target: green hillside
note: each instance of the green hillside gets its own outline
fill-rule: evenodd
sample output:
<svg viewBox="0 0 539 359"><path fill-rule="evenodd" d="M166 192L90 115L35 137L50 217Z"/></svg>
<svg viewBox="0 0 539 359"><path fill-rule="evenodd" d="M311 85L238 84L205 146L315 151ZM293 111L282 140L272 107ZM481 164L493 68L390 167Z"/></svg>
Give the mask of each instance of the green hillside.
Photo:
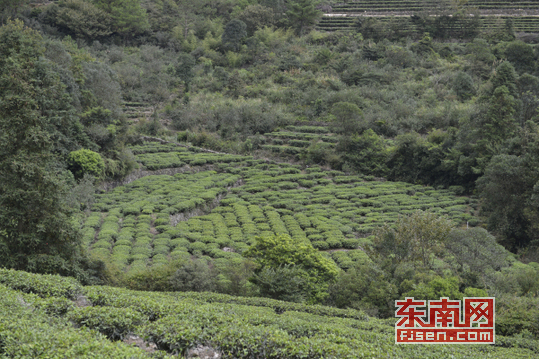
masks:
<svg viewBox="0 0 539 359"><path fill-rule="evenodd" d="M359 311L338 309L320 306L310 306L257 298L244 298L206 293L159 293L139 292L116 288L82 286L72 279L55 276L43 276L14 271L0 270L0 356L5 357L78 357L129 358L166 357L170 355L185 355L189 349L201 345L207 346L229 358L411 358L434 358L443 357L466 358L531 358L539 355L538 341L497 336L495 346L475 345L466 346L446 345L395 345L393 320L381 320L368 317ZM147 350L126 344L123 340L134 335L143 340L138 343Z"/></svg>
<svg viewBox="0 0 539 359"><path fill-rule="evenodd" d="M193 357L199 351L220 352L222 358L479 358L538 357L539 318L539 1L379 1L253 0L66 0L38 2L0 0L0 358L157 357ZM395 301L408 297L427 300L496 297L496 345L401 346L394 344Z"/></svg>
<svg viewBox="0 0 539 359"><path fill-rule="evenodd" d="M241 258L241 253L253 243L255 237L287 234L298 240L309 239L315 248L322 250L346 249L349 257L369 259L360 248L372 244L371 231L385 224L393 222L400 216L427 209L441 215L446 215L458 226L465 226L470 221L474 226L480 223L473 215L478 201L465 197L457 197L450 190L441 190L399 182L378 181L360 176L348 176L338 171L324 171L316 166L302 170L301 166L272 162L247 156L223 155L193 152L176 145L158 145L149 143L131 148L145 168L153 170L167 168L182 172L144 177L98 196L84 225L85 241L93 253L111 260L121 269L131 270L156 264L168 263L171 259L188 255L207 255L212 258ZM198 215L189 218L192 211Z"/></svg>

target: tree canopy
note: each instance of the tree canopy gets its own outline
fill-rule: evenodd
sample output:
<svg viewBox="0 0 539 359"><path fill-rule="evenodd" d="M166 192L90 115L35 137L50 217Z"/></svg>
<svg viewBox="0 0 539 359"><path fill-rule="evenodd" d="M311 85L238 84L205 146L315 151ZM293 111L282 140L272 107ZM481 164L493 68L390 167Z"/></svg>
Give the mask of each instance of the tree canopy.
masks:
<svg viewBox="0 0 539 359"><path fill-rule="evenodd" d="M74 257L79 253L80 237L70 218L74 210L68 206L65 199L67 193L70 174L62 168L60 157L64 151L76 149L79 144L74 141L78 134L83 137L80 125L74 115L62 84L50 65L42 56L44 49L41 37L34 31L27 28L20 22L11 22L0 29L0 141L2 145L0 149L0 262L4 266L32 271L68 273L72 269Z"/></svg>
<svg viewBox="0 0 539 359"><path fill-rule="evenodd" d="M329 260L323 257L320 252L315 249L309 241L305 240L303 241L294 239L287 235L283 234L278 236L266 237L256 237L256 243L244 253L244 257L253 258L260 267L254 272L257 274L263 273L266 278L270 273L266 270L271 269L272 273L279 272L283 272L283 268L288 269L285 277L288 276L288 280L298 280L298 283L304 282L306 295L309 302L318 302L325 297L329 282L337 276L339 269ZM269 285L267 279L254 277L255 283Z"/></svg>

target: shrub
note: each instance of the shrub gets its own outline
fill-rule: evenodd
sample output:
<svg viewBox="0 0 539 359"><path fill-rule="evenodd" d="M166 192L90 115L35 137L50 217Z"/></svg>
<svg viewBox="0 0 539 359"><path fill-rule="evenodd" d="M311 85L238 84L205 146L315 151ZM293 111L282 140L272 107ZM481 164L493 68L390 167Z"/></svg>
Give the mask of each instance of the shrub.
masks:
<svg viewBox="0 0 539 359"><path fill-rule="evenodd" d="M68 316L75 324L97 330L109 338L113 340L123 339L128 334L132 332L146 320L142 314L130 308L97 307L91 307L77 308L70 312Z"/></svg>
<svg viewBox="0 0 539 359"><path fill-rule="evenodd" d="M206 291L210 291L214 289L216 285L216 277L217 273L209 267L209 266L204 260L190 260L175 272L170 279L170 285L173 290L184 291L195 291L199 292Z"/></svg>
<svg viewBox="0 0 539 359"><path fill-rule="evenodd" d="M105 169L105 165L104 161L101 156L97 153L87 149L82 149L69 153L67 161L69 170L74 174L75 178L82 178L86 174L87 174L100 178L103 174Z"/></svg>

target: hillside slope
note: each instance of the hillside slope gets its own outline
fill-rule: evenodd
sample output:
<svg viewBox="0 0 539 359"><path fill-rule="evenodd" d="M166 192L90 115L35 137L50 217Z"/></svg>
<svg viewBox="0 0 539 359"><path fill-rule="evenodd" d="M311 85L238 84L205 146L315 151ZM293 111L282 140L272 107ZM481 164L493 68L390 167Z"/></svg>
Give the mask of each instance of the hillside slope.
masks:
<svg viewBox="0 0 539 359"><path fill-rule="evenodd" d="M438 358L442 357L463 358L530 358L539 355L539 346L537 341L498 336L496 346L474 345L398 346L394 344L393 320L380 320L368 317L359 311L295 304L260 298L244 298L206 293L159 293L139 292L109 287L84 287L72 279L55 276L44 276L0 269L0 357L92 357L125 358L162 357L187 353L188 349L201 345L209 346L226 358ZM130 346L120 340L137 336L139 341L156 343L145 350Z"/></svg>

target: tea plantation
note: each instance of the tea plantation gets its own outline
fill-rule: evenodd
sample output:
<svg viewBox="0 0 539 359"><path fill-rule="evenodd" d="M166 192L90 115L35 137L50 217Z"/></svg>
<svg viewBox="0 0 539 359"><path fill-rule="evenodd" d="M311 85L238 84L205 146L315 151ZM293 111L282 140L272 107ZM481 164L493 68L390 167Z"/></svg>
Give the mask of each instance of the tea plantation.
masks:
<svg viewBox="0 0 539 359"><path fill-rule="evenodd" d="M495 345L444 345L428 346L422 345L398 346L394 344L393 319L383 320L371 318L359 311L283 302L261 298L245 298L209 293L163 293L141 292L109 287L84 287L73 279L58 276L30 274L25 272L0 269L0 356L7 358L37 357L44 358L123 358L166 357L186 354L189 348L199 345L209 346L222 354L223 358L439 358L533 358L539 354L537 341L497 336ZM144 350L123 342L128 337L135 336L146 344L155 343Z"/></svg>
<svg viewBox="0 0 539 359"><path fill-rule="evenodd" d="M482 32L498 30L503 27L506 20L511 20L515 31L523 33L537 33L539 29L539 21L537 17L537 12L539 8L539 3L535 1L494 1L482 0L459 2L453 2L451 7L448 2L444 4L436 1L422 0L407 1L395 0L376 1L370 0L344 2L333 5L330 12L325 14L317 25L318 29L326 31L352 30L357 20L361 21L369 17L374 17L389 27L398 24L399 31L408 35L422 33L411 20L411 15L424 14L439 16L445 11L461 11L467 14L474 14L480 17L480 28ZM446 25L444 29L449 30L453 27L466 26L465 21L458 21L450 26Z"/></svg>
<svg viewBox="0 0 539 359"><path fill-rule="evenodd" d="M340 267L346 269L354 262L370 260L361 248L371 243L373 230L386 223L392 223L400 216L419 210L429 210L449 217L456 225L477 224L478 220L473 217L476 200L465 197L457 197L453 192L404 183L383 181L368 177L350 176L338 171L325 171L316 166L302 170L301 166L257 159L247 156L197 153L175 145L159 145L147 143L132 148L138 160L146 169L160 169L181 166L185 173L146 176L98 196L83 227L86 244L94 254L113 262L122 270L135 270L191 256L207 256L225 261L241 257L241 253L254 243L254 237L287 234L294 239L308 239L314 247L332 257Z"/></svg>

